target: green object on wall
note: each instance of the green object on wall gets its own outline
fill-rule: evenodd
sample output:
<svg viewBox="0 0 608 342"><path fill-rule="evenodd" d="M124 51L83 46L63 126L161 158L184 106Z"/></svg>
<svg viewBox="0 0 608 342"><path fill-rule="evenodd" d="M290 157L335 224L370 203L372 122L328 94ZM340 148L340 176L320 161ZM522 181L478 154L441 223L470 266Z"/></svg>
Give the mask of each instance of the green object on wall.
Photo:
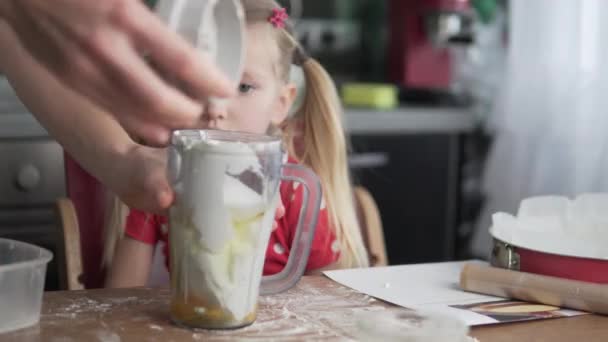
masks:
<svg viewBox="0 0 608 342"><path fill-rule="evenodd" d="M473 6L478 14L478 15L482 22L486 24L490 22L494 19L496 12L498 8L498 4L496 0L473 0Z"/></svg>
<svg viewBox="0 0 608 342"><path fill-rule="evenodd" d="M399 104L398 97L398 90L396 86L390 84L374 83L345 83L341 89L341 95L344 105L351 107L368 108L383 110L388 110L396 108Z"/></svg>

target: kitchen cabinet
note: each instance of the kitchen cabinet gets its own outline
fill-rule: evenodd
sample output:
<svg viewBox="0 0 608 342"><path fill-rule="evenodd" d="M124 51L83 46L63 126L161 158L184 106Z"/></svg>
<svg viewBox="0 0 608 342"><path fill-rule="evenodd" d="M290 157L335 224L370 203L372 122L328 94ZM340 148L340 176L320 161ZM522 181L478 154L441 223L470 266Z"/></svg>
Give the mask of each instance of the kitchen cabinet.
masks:
<svg viewBox="0 0 608 342"><path fill-rule="evenodd" d="M459 256L459 228L463 223L460 213L463 203L463 145L465 137L475 128L475 121L466 109L433 109L409 108L391 112L378 112L358 110L348 110L345 115L346 127L352 142L352 152L350 161L354 182L367 188L372 194L378 205L382 219L389 263L398 264L452 260Z"/></svg>

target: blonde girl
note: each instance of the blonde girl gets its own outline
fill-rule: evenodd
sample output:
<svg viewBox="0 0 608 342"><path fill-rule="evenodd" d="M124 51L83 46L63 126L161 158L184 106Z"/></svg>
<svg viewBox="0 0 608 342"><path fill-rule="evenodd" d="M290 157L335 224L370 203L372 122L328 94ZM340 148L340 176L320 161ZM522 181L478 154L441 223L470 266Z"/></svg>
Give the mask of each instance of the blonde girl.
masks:
<svg viewBox="0 0 608 342"><path fill-rule="evenodd" d="M342 111L335 87L330 77L319 63L306 55L295 40L285 13L274 0L243 0L247 24L247 53L244 72L237 96L229 100L226 106L208 108L201 118L200 128L265 133L280 130L287 144L291 162L300 163L313 169L321 180L324 198L307 267L308 273L330 268L366 267L368 261L355 211L347 163L347 145L342 123ZM166 260L167 254L167 223L165 217L128 209L116 204L109 226L106 244L106 259L110 264L106 285L112 287L140 286L146 284L150 273L154 248L158 243L162 243ZM280 191L286 214L276 221L266 254L264 274L278 273L287 262L293 234L299 214L302 198L301 187L283 182ZM298 90L292 78L299 73L303 76L305 87L299 101L295 101Z"/></svg>

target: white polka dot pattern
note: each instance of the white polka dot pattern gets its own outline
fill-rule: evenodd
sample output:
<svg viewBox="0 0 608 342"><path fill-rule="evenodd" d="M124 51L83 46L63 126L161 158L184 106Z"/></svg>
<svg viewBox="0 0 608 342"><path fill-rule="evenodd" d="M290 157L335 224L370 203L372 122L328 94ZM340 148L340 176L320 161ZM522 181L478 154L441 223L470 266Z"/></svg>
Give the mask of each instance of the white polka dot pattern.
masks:
<svg viewBox="0 0 608 342"><path fill-rule="evenodd" d="M277 254L283 254L285 251L284 247L279 243L275 243L273 247L274 252Z"/></svg>
<svg viewBox="0 0 608 342"><path fill-rule="evenodd" d="M333 253L339 253L340 251L340 245L339 241L336 240L335 239L331 245L331 249Z"/></svg>

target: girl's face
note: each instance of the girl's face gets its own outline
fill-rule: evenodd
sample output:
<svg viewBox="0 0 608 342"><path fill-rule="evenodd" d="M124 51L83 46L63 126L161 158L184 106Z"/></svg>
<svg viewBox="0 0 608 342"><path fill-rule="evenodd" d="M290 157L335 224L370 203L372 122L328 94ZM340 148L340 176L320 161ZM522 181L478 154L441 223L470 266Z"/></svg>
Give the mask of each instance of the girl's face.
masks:
<svg viewBox="0 0 608 342"><path fill-rule="evenodd" d="M271 125L278 126L285 118L295 98L296 88L294 84L286 84L280 78L278 72L279 48L273 39L271 30L276 29L268 23L258 23L248 25L247 34L247 48L244 72L236 96L220 104L210 104L202 117L202 128L237 131L262 134L266 133Z"/></svg>

